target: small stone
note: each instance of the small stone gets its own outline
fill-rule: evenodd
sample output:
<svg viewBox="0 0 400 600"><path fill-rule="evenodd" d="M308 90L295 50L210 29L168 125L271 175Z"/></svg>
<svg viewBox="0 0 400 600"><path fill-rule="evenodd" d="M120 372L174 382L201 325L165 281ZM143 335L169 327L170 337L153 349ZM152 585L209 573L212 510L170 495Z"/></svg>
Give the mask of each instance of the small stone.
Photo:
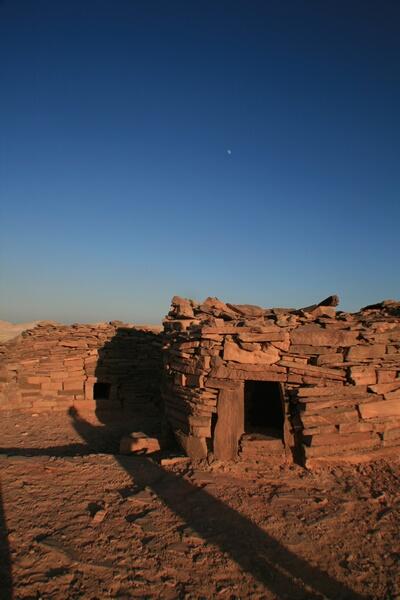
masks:
<svg viewBox="0 0 400 600"><path fill-rule="evenodd" d="M158 439L149 437L145 434L141 432L134 432L130 434L123 437L120 442L120 454L148 454L160 451L160 444Z"/></svg>
<svg viewBox="0 0 400 600"><path fill-rule="evenodd" d="M152 502L154 498L154 494L153 493L146 490L143 490L134 495L129 497L128 500L135 503L142 504L148 504Z"/></svg>
<svg viewBox="0 0 400 600"><path fill-rule="evenodd" d="M180 554L185 554L189 551L189 547L184 543L178 542L177 543L173 543L168 546L166 550L171 551Z"/></svg>
<svg viewBox="0 0 400 600"><path fill-rule="evenodd" d="M194 544L203 544L205 541L200 534L199 535L196 531L189 527L188 527L184 529L182 533L184 542L188 542Z"/></svg>
<svg viewBox="0 0 400 600"><path fill-rule="evenodd" d="M92 522L95 523L100 523L103 521L107 514L107 511L103 509L99 509L94 515L92 519Z"/></svg>
<svg viewBox="0 0 400 600"><path fill-rule="evenodd" d="M162 458L160 462L161 466L184 465L189 463L191 459L189 457L183 456L179 456L181 457L174 457Z"/></svg>

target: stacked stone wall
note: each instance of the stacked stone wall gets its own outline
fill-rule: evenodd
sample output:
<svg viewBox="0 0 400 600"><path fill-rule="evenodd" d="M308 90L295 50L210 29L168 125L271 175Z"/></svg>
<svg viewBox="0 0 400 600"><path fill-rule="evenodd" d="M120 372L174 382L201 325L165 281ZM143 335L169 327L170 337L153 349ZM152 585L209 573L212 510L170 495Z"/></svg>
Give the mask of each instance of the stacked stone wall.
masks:
<svg viewBox="0 0 400 600"><path fill-rule="evenodd" d="M0 345L0 411L12 411L33 412L67 410L72 406L81 411L94 411L102 409L112 411L145 409L159 402L159 390L162 371L162 337L156 328L137 327L117 322L98 324L86 324L64 325L55 323L41 322L33 329L24 332L16 338ZM100 398L94 398L95 383L104 383L106 392Z"/></svg>
<svg viewBox="0 0 400 600"><path fill-rule="evenodd" d="M241 401L245 380L260 380L281 382L284 392L285 427L284 438L286 448L306 462L312 459L382 451L400 445L400 303L387 301L352 314L336 310L337 297L331 297L319 304L303 309L263 309L255 306L225 304L212 297L201 304L175 296L164 324L168 342L165 357L166 374L163 391L167 417L178 439L188 453L198 457L205 457L211 450L215 451L215 433L220 415L220 406L229 406L235 420L235 405ZM220 458L226 458L232 450L225 449ZM235 434L239 438L242 432L239 425ZM237 440L233 440L229 448L237 447Z"/></svg>

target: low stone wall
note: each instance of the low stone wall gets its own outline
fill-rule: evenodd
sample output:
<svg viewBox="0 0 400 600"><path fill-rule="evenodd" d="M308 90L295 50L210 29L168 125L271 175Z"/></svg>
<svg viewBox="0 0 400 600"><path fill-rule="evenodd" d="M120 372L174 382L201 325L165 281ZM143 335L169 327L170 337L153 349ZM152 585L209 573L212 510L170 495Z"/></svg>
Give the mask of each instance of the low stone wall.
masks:
<svg viewBox="0 0 400 600"><path fill-rule="evenodd" d="M319 304L302 309L265 309L253 306L225 304L212 297L202 303L175 297L170 311L164 323L168 342L165 358L166 373L163 390L167 417L177 438L189 454L196 457L205 457L211 451L220 459L236 458L243 429L243 388L246 380L281 382L284 406L284 445L304 462L316 458L340 456L362 452L374 452L400 445L400 303L387 301L352 314L335 310L337 298L332 296Z"/></svg>
<svg viewBox="0 0 400 600"><path fill-rule="evenodd" d="M159 327L137 327L117 322L106 324L85 324L65 325L43 322L16 338L0 345L0 411L20 411L35 412L67 409L73 407L80 411L145 409L159 403L159 391L162 368L162 338Z"/></svg>

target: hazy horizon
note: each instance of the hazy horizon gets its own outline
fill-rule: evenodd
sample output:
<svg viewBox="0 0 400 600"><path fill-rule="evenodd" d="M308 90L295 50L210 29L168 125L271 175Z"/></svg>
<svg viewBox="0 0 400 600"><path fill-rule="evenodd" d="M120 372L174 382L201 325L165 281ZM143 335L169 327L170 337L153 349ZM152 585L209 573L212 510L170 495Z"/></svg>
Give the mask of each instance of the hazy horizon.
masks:
<svg viewBox="0 0 400 600"><path fill-rule="evenodd" d="M400 217L400 68L399 3L362 1L316 3L304 0L171 2L111 0L65 2L6 0L0 3L0 319L15 322L54 320L67 323L118 320L142 323L160 323L174 294L201 300L211 295L232 303L249 303L264 306L307 306L335 292L342 299L338 309L353 311L386 298L400 298L398 225Z"/></svg>

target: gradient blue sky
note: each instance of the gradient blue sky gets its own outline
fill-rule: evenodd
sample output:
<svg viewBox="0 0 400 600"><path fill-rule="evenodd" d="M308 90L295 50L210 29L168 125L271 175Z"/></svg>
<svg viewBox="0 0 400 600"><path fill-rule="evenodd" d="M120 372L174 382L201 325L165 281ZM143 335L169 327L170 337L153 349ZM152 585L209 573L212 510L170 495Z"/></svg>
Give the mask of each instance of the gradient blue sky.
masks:
<svg viewBox="0 0 400 600"><path fill-rule="evenodd" d="M0 320L54 319L67 322L117 319L157 323L168 309L172 294L201 298L212 294L229 301L274 306L302 306L338 292L342 309L351 310L383 298L400 297L399 262L400 183L400 3L396 1L323 1L121 0L1 0L0 5L0 195L1 199Z"/></svg>

